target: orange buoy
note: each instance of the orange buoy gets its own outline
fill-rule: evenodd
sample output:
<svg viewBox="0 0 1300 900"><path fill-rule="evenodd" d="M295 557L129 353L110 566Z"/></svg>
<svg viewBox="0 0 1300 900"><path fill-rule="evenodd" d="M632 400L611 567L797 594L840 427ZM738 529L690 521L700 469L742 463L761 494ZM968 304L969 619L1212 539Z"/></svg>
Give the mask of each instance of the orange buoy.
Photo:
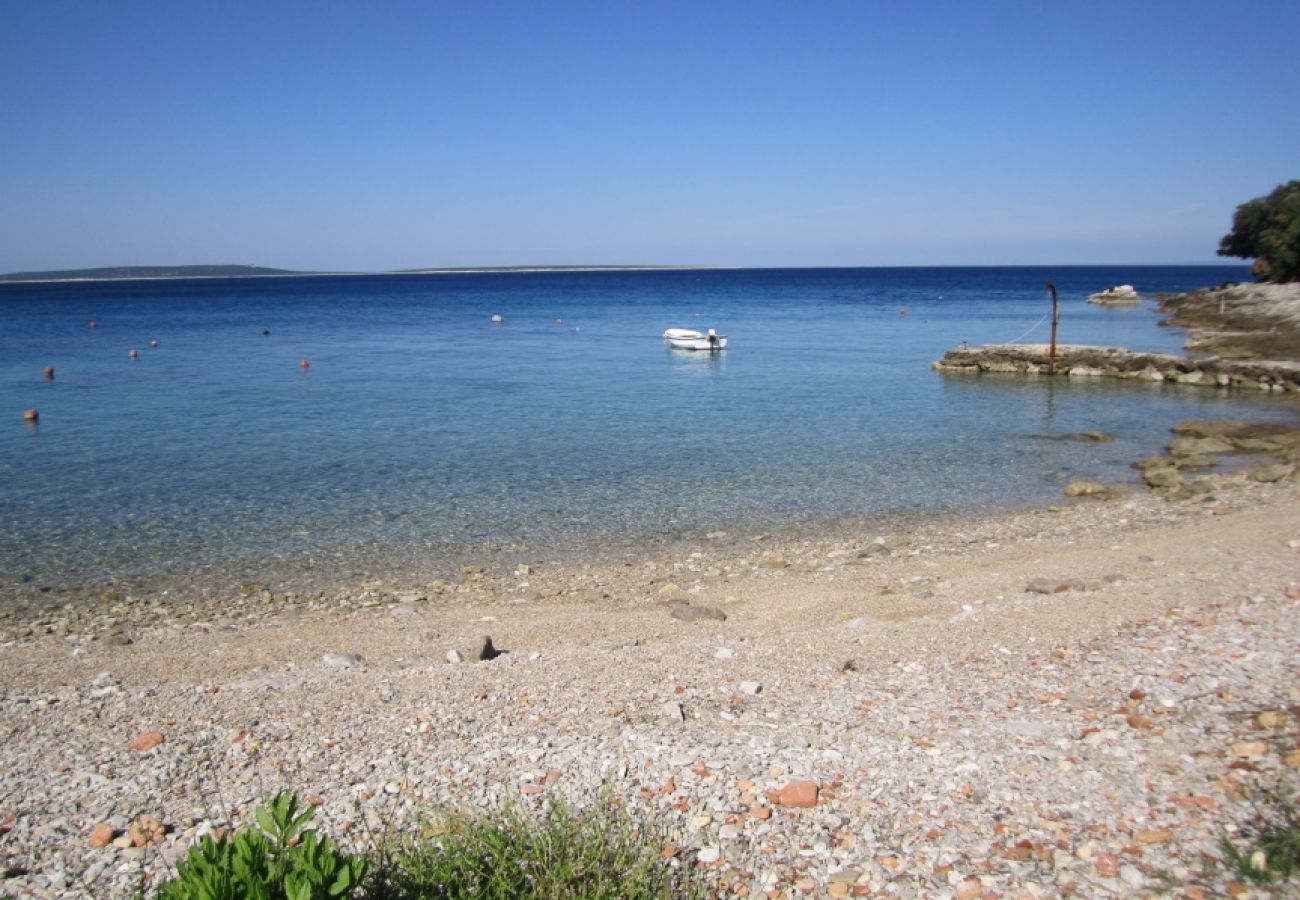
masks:
<svg viewBox="0 0 1300 900"><path fill-rule="evenodd" d="M309 368L310 364L308 358L302 358L299 363L299 368L304 369Z"/></svg>
<svg viewBox="0 0 1300 900"><path fill-rule="evenodd" d="M128 351L128 356L132 359L136 359L138 356L138 352L135 348Z"/></svg>
<svg viewBox="0 0 1300 900"><path fill-rule="evenodd" d="M24 420L31 422L36 422L39 418L39 412L35 409L27 409L24 413Z"/></svg>
<svg viewBox="0 0 1300 900"><path fill-rule="evenodd" d="M54 367L50 366L46 366L43 371L44 377L48 380L53 380L55 373Z"/></svg>

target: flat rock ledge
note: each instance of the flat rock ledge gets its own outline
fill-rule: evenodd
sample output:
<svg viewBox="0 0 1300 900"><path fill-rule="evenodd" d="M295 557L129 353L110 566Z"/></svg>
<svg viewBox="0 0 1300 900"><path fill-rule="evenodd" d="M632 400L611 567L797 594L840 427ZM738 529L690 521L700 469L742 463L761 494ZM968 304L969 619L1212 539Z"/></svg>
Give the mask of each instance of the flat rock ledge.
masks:
<svg viewBox="0 0 1300 900"><path fill-rule="evenodd" d="M1272 392L1300 392L1300 363L1291 361L1229 360L1213 356L1202 358L1133 351L1121 348L1080 345L1057 345L1055 375L1073 378L1110 378ZM1049 346L1045 344L990 344L977 348L951 349L931 365L936 371L963 374L1006 374L1044 376L1049 374Z"/></svg>

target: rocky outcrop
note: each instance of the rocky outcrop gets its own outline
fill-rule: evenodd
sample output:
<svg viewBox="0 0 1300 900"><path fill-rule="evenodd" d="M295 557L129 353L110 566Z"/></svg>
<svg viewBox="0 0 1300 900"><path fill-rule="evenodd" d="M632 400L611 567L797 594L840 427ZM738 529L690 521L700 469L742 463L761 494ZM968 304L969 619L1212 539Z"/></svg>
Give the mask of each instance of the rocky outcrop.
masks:
<svg viewBox="0 0 1300 900"><path fill-rule="evenodd" d="M1300 284L1288 284L1251 284L1231 285L1159 298L1158 308L1170 316L1161 323L1186 328L1190 331L1185 344L1187 351L1213 353L1224 359L1263 359L1300 361Z"/></svg>
<svg viewBox="0 0 1300 900"><path fill-rule="evenodd" d="M943 358L932 365L936 371L969 374L1055 375L1076 378L1098 377L1195 385L1207 387L1279 392L1300 390L1300 362L1231 360L1218 357L1195 358L1169 354L1133 352L1126 349L1083 345L1058 345L1054 362L1049 359L1049 347L1045 344L994 344L976 348L959 348L946 351Z"/></svg>
<svg viewBox="0 0 1300 900"><path fill-rule="evenodd" d="M1133 285L1125 284L1126 285L1111 286L1100 292L1090 295L1088 299L1089 303L1107 306L1129 306L1139 304L1142 300Z"/></svg>

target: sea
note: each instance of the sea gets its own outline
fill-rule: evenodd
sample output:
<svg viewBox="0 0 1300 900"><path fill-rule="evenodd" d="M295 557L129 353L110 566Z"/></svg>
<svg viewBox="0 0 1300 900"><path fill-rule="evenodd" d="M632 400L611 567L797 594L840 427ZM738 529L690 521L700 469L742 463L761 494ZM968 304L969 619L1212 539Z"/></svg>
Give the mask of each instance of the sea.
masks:
<svg viewBox="0 0 1300 900"><path fill-rule="evenodd" d="M930 367L946 350L967 342L1047 342L1051 303L1044 283L1056 284L1061 302L1059 341L1181 353L1183 333L1161 325L1153 303L1123 310L1089 305L1086 296L1111 285L1132 283L1145 297L1249 279L1242 266L617 270L193 279L0 284L0 603L31 591L126 583L369 577L450 571L464 562L615 557L663 551L703 537L871 533L917 521L1062 503L1062 484L1077 478L1137 484L1131 461L1161 452L1171 424L1185 418L1297 419L1300 408L1278 398L1163 384L940 374ZM660 338L669 327L715 328L730 341L719 354L672 350ZM1112 433L1110 443L1047 439L1084 431Z"/></svg>

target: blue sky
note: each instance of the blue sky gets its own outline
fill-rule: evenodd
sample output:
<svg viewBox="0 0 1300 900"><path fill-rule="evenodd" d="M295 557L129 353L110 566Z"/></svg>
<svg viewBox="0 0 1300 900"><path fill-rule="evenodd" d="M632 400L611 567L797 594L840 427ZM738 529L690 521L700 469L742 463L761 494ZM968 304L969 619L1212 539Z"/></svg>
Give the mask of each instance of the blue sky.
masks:
<svg viewBox="0 0 1300 900"><path fill-rule="evenodd" d="M1300 175L1300 2L1140 2L647 2L639 3L245 2L44 1L6 4L0 43L0 271L129 264L236 263L332 270L551 263L665 263L763 266L1209 262L1237 204Z"/></svg>

